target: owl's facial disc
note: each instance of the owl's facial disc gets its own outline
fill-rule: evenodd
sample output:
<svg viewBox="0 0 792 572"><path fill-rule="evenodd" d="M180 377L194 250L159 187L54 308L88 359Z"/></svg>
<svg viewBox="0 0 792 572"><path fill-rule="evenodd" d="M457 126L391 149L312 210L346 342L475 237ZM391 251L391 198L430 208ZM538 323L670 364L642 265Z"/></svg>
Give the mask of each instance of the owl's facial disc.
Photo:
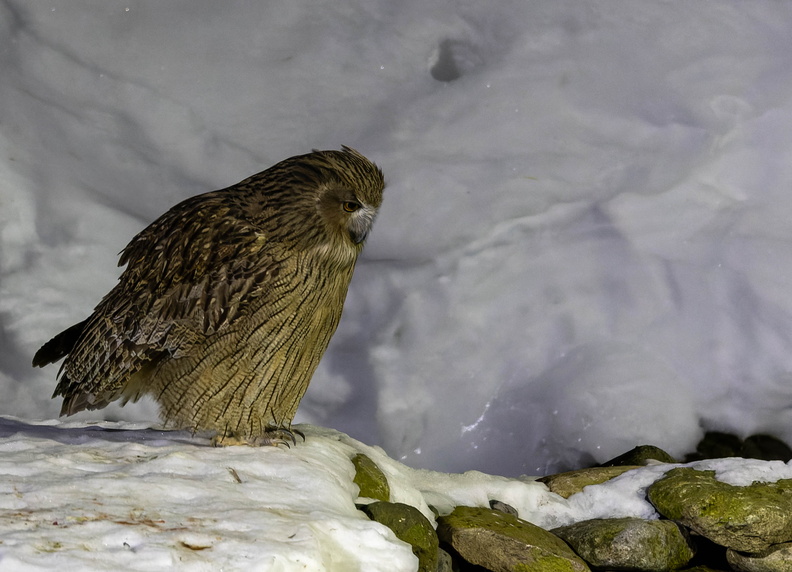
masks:
<svg viewBox="0 0 792 572"><path fill-rule="evenodd" d="M367 204L358 198L357 194L345 185L333 185L326 188L320 197L318 206L323 218L334 231L344 235L355 245L360 245L366 238L371 229L377 211L376 207Z"/></svg>

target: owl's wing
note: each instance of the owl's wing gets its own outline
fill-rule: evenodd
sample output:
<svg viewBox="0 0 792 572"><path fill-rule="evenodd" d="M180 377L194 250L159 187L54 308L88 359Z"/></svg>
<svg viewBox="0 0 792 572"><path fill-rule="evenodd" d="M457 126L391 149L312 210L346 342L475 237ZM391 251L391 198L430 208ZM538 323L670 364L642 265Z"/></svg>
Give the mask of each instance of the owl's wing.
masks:
<svg viewBox="0 0 792 572"><path fill-rule="evenodd" d="M125 337L136 344L147 344L176 355L185 351L182 336L172 337L172 329L177 326L185 328L199 338L220 331L235 318L241 308L266 290L270 281L277 276L282 262L273 256L273 249L265 234L245 220L233 205L215 193L207 193L179 205L134 238L121 254L119 265L128 264L118 286L124 286L119 293L111 292L102 303Z"/></svg>
<svg viewBox="0 0 792 572"><path fill-rule="evenodd" d="M227 195L220 191L194 197L179 204L138 234L122 252L118 265L128 265L115 288L108 293L88 320L75 346L66 359L55 395L64 395L63 414L71 414L84 409L98 409L119 398L136 400L144 388L133 387L135 374L156 366L161 359L182 357L205 338L228 327L247 304L267 291L269 283L277 277L282 262L271 254L272 249L264 234L246 222Z"/></svg>

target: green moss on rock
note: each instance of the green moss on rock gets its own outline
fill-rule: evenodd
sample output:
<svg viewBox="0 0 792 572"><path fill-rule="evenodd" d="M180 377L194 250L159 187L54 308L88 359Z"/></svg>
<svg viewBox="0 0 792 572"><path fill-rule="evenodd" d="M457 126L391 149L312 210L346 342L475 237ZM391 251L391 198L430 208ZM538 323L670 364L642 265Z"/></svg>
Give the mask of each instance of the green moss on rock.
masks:
<svg viewBox="0 0 792 572"><path fill-rule="evenodd" d="M641 445L613 459L602 464L601 467L626 466L638 465L643 466L650 461L655 461L672 464L679 462L663 450L655 446L647 445Z"/></svg>
<svg viewBox="0 0 792 572"><path fill-rule="evenodd" d="M388 502L390 499L390 491L388 482L386 477L376 464L366 455L359 453L351 459L356 471L353 482L358 485L360 491L359 496Z"/></svg>
<svg viewBox="0 0 792 572"><path fill-rule="evenodd" d="M551 492L555 493L565 498L582 491L586 486L600 484L608 481L630 470L640 468L639 466L616 466L612 467L597 467L566 472L542 477L536 480L545 484Z"/></svg>
<svg viewBox="0 0 792 572"><path fill-rule="evenodd" d="M456 507L451 514L439 518L437 532L440 539L453 547L460 556L470 563L482 566L494 572L577 572L589 570L588 566L574 553L564 541L544 529L506 513L480 507Z"/></svg>
<svg viewBox="0 0 792 572"><path fill-rule="evenodd" d="M661 572L679 568L687 564L695 554L687 534L673 521L647 520L636 518L616 518L614 519L591 519L555 529L551 531L564 540L590 565L601 568L630 569L652 572Z"/></svg>
<svg viewBox="0 0 792 572"><path fill-rule="evenodd" d="M792 571L792 543L774 545L763 551L758 553L750 554L742 553L731 550L727 550L727 560L733 569L742 572L787 572Z"/></svg>
<svg viewBox="0 0 792 572"><path fill-rule="evenodd" d="M436 572L438 565L438 551L439 541L432 525L418 509L403 503L375 502L361 508L371 519L390 528L399 539L411 545L414 553L419 561L419 572Z"/></svg>
<svg viewBox="0 0 792 572"><path fill-rule="evenodd" d="M671 470L661 479L651 485L647 490L649 500L662 515L678 522L716 543L742 552L758 552L773 544L792 541L792 480L782 480L775 483L755 483L749 486L735 486L717 481L714 471L699 471L689 468L677 468Z"/></svg>

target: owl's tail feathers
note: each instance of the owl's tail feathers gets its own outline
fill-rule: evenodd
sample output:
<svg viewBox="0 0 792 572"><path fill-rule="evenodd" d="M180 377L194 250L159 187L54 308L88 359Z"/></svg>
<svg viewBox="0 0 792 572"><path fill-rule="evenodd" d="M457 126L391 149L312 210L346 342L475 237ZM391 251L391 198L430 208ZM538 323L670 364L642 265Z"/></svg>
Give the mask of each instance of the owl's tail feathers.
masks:
<svg viewBox="0 0 792 572"><path fill-rule="evenodd" d="M107 402L99 404L93 404L90 398L94 396L90 394L78 391L74 391L69 394L64 391L59 393L57 389L52 398L62 394L64 398L59 416L69 416L86 409L91 410L99 409L107 405Z"/></svg>
<svg viewBox="0 0 792 572"><path fill-rule="evenodd" d="M33 367L42 367L52 363L56 362L67 355L73 350L85 327L88 321L87 319L70 327L59 334L43 345L35 354L32 363Z"/></svg>

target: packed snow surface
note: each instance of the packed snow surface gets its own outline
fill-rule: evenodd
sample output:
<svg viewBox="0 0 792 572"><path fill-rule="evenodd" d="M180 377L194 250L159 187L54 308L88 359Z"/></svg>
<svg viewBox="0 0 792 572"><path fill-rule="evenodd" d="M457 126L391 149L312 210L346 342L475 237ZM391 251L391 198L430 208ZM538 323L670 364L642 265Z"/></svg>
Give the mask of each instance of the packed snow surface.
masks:
<svg viewBox="0 0 792 572"><path fill-rule="evenodd" d="M27 419L55 418L61 404L50 399L58 367L32 370L31 355L47 339L86 316L118 278L117 255L135 233L183 198L234 183L287 157L319 148L355 147L382 166L388 181L384 204L353 280L341 325L298 413L298 420L341 430L413 466L456 472L474 469L506 475L539 474L604 460L645 442L679 455L694 448L704 428L747 434L767 432L792 441L792 135L792 3L772 0L572 1L333 0L256 2L71 0L3 0L0 11L0 413ZM59 455L59 440L20 444L17 458L78 474L114 487L126 482L102 470L108 455L140 455L145 461L123 470L151 474L154 491L175 472L188 484L216 452L199 459L179 442L146 436L143 443L117 449L110 440L95 459ZM235 484L223 467L205 477L241 498L261 493L245 467L268 472L274 459L295 460L296 451L229 452L248 485ZM145 402L81 415L78 420L157 421L155 405ZM135 559L123 546L145 541L145 527L89 523L117 540L118 558ZM201 519L210 519L212 506L189 485L185 494ZM296 538L319 553L332 535L317 540L295 524ZM338 534L351 534L360 519L350 510L337 520ZM216 541L173 532L173 541L202 546ZM147 508L137 519L157 521Z"/></svg>
<svg viewBox="0 0 792 572"><path fill-rule="evenodd" d="M69 570L143 571L158 570L210 571L413 572L418 564L409 546L399 541L388 528L370 521L354 504L372 500L359 498L351 458L360 451L374 460L388 477L392 500L413 505L435 522L427 502L446 515L456 505L489 507L489 500L501 500L518 510L520 517L547 529L591 518L633 516L656 519L658 515L647 501L645 489L675 465L658 465L632 470L602 485L592 486L566 499L549 492L545 486L531 479L515 480L474 471L455 475L409 468L376 449L335 431L304 425L299 428L307 438L292 447L211 447L208 439L182 432L165 432L132 423L31 422L5 416L0 421L0 571ZM792 466L779 462L726 459L690 464L697 469L713 469L720 480L740 485L792 477Z"/></svg>

